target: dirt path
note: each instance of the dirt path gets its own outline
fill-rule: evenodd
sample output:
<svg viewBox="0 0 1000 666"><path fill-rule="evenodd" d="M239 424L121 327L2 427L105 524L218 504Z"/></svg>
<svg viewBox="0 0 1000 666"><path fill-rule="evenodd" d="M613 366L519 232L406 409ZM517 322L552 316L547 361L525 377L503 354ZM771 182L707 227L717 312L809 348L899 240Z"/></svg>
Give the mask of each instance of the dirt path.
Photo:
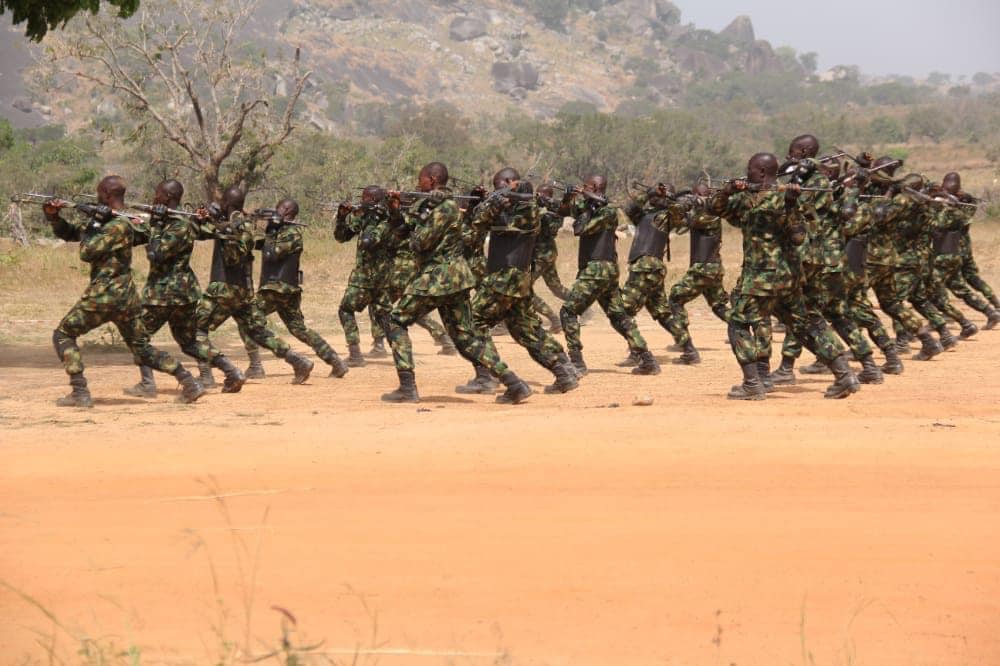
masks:
<svg viewBox="0 0 1000 666"><path fill-rule="evenodd" d="M123 398L118 390L137 374L124 355L88 355L98 407L89 412L58 410L50 402L64 392L64 379L48 348L0 348L0 578L49 607L70 630L141 647L145 663L208 663L219 655L220 638L246 640L246 604L253 605L249 634L272 646L279 636L278 604L299 618L299 640L326 639L321 651L341 663L358 648L377 647L358 663L403 664L998 664L1000 654L1000 332L985 332L937 362L907 364L907 372L844 402L821 399L827 378L809 379L761 404L733 404L720 397L738 375L720 325L699 308L694 327L706 361L695 369L666 364L659 378L634 378L613 366L624 346L603 321L583 329L593 372L578 392L562 397L537 395L524 407L494 406L488 397L460 398L451 389L470 374L460 359L434 356L424 333L416 333L422 406L381 406L377 395L395 385L388 363L371 364L340 381L317 374L308 386L293 387L280 361L266 362L271 376L237 396L211 395L195 407L174 406L170 393L150 403ZM35 641L53 625L21 597L0 586L0 662L13 663L26 653L45 656ZM550 379L502 338L501 350L519 372L539 385ZM656 350L665 348L668 338L645 318L640 323ZM631 406L642 393L656 396L654 407ZM73 647L66 633L57 632L63 653Z"/></svg>

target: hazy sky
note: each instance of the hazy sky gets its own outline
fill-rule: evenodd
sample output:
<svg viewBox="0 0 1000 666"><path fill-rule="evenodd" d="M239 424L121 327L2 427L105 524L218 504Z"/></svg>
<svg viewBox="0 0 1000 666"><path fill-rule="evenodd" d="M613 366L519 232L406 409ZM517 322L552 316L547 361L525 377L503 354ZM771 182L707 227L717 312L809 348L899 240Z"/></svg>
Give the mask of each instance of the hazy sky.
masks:
<svg viewBox="0 0 1000 666"><path fill-rule="evenodd" d="M932 71L970 75L979 71L1000 72L1000 0L910 0L906 2L895 0L799 0L790 2L775 0L672 0L682 10L682 23L694 22L698 27L721 30L737 15L744 14L751 16L757 39L766 39L775 46L790 45L800 52L817 51L821 70L839 64L858 64L864 73L923 76Z"/></svg>

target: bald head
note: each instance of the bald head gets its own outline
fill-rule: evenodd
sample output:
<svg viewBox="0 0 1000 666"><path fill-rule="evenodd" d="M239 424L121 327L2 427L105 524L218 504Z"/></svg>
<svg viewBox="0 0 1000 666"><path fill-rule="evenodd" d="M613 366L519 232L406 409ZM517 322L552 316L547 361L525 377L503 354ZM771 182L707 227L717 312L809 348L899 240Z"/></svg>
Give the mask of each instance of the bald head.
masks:
<svg viewBox="0 0 1000 666"><path fill-rule="evenodd" d="M289 198L285 198L278 203L276 207L276 211L279 217L283 220L294 220L297 216L299 212L299 204L293 199Z"/></svg>
<svg viewBox="0 0 1000 666"><path fill-rule="evenodd" d="M449 173L446 165L440 162L432 162L423 167L420 172L418 178L418 186L421 191L427 192L446 187L449 180Z"/></svg>
<svg viewBox="0 0 1000 666"><path fill-rule="evenodd" d="M374 205L383 201L386 196L386 192L382 187L375 185L369 185L362 190L361 200L363 205Z"/></svg>
<svg viewBox="0 0 1000 666"><path fill-rule="evenodd" d="M157 186L154 195L154 205L162 205L171 208L178 208L184 193L184 187L179 181L172 179L161 181Z"/></svg>
<svg viewBox="0 0 1000 666"><path fill-rule="evenodd" d="M521 179L519 172L511 167L505 167L499 171L494 175L492 180L494 189L511 188Z"/></svg>
<svg viewBox="0 0 1000 666"><path fill-rule="evenodd" d="M797 159L814 158L818 154L820 146L818 139L813 135L809 134L805 134L794 138L790 144L788 151L788 159Z"/></svg>
<svg viewBox="0 0 1000 666"><path fill-rule="evenodd" d="M228 216L234 212L243 210L246 195L239 186L232 186L223 191L222 204L224 212Z"/></svg>
<svg viewBox="0 0 1000 666"><path fill-rule="evenodd" d="M955 172L947 173L942 180L942 188L950 194L957 195L961 190L961 178L959 173Z"/></svg>
<svg viewBox="0 0 1000 666"><path fill-rule="evenodd" d="M102 179L97 186L97 198L100 203L115 208L122 208L126 191L126 184L123 178L117 175L109 175Z"/></svg>
<svg viewBox="0 0 1000 666"><path fill-rule="evenodd" d="M898 161L893 158L886 155L875 160L872 166L873 169L891 164L893 165L884 169L880 169L881 173L885 174L891 177L895 174L898 168L903 165L900 159L897 164L893 164L893 163Z"/></svg>
<svg viewBox="0 0 1000 666"><path fill-rule="evenodd" d="M585 189L596 194L602 195L606 192L608 181L604 175L595 174L588 177L585 181Z"/></svg>
<svg viewBox="0 0 1000 666"><path fill-rule="evenodd" d="M774 154L768 153L757 153L750 158L747 165L747 177L749 182L759 184L771 183L775 181L779 165L777 158Z"/></svg>

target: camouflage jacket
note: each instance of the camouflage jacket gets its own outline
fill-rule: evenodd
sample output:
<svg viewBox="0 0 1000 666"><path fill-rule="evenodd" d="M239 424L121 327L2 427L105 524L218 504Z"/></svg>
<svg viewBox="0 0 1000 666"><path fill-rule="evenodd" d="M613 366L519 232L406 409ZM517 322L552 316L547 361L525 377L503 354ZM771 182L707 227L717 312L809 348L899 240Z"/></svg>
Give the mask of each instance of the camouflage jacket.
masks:
<svg viewBox="0 0 1000 666"><path fill-rule="evenodd" d="M898 262L893 235L893 227L894 215L889 215L892 211L887 199L871 199L859 205L859 215L868 221L867 230L868 235L867 258L867 265L895 266ZM873 194L879 194L878 189L869 188L866 193Z"/></svg>
<svg viewBox="0 0 1000 666"><path fill-rule="evenodd" d="M890 227L891 236L896 255L896 266L913 269L925 262L926 248L929 242L928 217L924 206L909 196L901 193L893 197L885 206L885 221Z"/></svg>
<svg viewBox="0 0 1000 666"><path fill-rule="evenodd" d="M180 306L197 302L202 297L198 280L190 266L191 255L198 236L196 224L192 220L181 217L168 217L157 223L151 223L149 237L146 247L146 253L150 266L149 274L142 295L143 303L156 306Z"/></svg>
<svg viewBox="0 0 1000 666"><path fill-rule="evenodd" d="M116 216L103 223L93 217L82 223L71 223L58 216L51 221L53 231L56 236L68 242L80 242L79 255L81 260L91 265L89 286L81 297L84 308L98 311L118 309L139 298L134 287L131 267L133 246L145 240L145 235L141 228L138 232L127 218Z"/></svg>
<svg viewBox="0 0 1000 666"><path fill-rule="evenodd" d="M842 270L841 266L844 241L840 232L840 225L831 213L835 202L832 192L821 192L807 191L801 193L798 201L807 232L808 241L798 248L798 253L803 263L824 267L824 272L829 272ZM831 188L830 180L819 170L819 164L813 159L802 160L811 164L814 170L806 180L801 183L803 187L818 188Z"/></svg>
<svg viewBox="0 0 1000 666"><path fill-rule="evenodd" d="M580 238L580 254L578 258L578 269L582 270L589 264L612 264L614 268L614 275L618 275L618 264L617 253L613 243L608 257L603 259L588 259L584 254L585 245L588 241L587 237L597 236L601 234L614 234L624 219L624 215L620 208L612 205L599 205L579 195L570 204L569 211L574 220L573 227L574 235ZM594 274L607 274L607 271L598 271Z"/></svg>
<svg viewBox="0 0 1000 666"><path fill-rule="evenodd" d="M338 217L334 232L335 239L340 242L347 242L356 237L359 241L356 249L355 264L348 281L349 285L365 289L373 288L386 275L393 256L392 249L386 241L390 235L388 224L388 212L380 207L372 210L352 213L342 219Z"/></svg>
<svg viewBox="0 0 1000 666"><path fill-rule="evenodd" d="M444 296L468 290L475 286L475 278L464 256L463 234L461 213L455 200L445 195L440 201L425 199L409 211L404 213L391 224L398 230L406 229L409 234L409 246L414 252L420 271L406 288L406 294L424 296Z"/></svg>
<svg viewBox="0 0 1000 666"><path fill-rule="evenodd" d="M475 213L475 224L486 228L489 232L490 244L498 243L502 237L506 237L536 243L541 230L543 214L541 208L533 201L514 204L507 208L485 202L477 207ZM516 267L500 267L491 271L487 265L487 271L477 289L513 297L529 297L532 293L532 273L529 265L526 271Z"/></svg>
<svg viewBox="0 0 1000 666"><path fill-rule="evenodd" d="M547 206L540 205L541 217L541 228L535 246L535 262L543 264L554 264L558 258L557 236L563 225L563 219L558 213L555 205L551 204Z"/></svg>
<svg viewBox="0 0 1000 666"><path fill-rule="evenodd" d="M204 293L213 296L231 292L226 287L230 286L241 293L248 292L253 293L252 275L248 273L252 267L255 244L253 233L249 225L241 222L232 223L209 220L198 224L200 239L214 239L215 246L213 250L221 253L222 264L227 269L249 264L247 268L247 278L239 284L230 284L213 270L208 286Z"/></svg>
<svg viewBox="0 0 1000 666"><path fill-rule="evenodd" d="M741 230L743 239L743 257L740 283L743 294L767 295L796 287L796 270L790 263L790 257L794 257L794 248L806 241L805 227L799 206L786 204L785 194L778 192L739 192L727 197L720 192L709 202L709 210Z"/></svg>

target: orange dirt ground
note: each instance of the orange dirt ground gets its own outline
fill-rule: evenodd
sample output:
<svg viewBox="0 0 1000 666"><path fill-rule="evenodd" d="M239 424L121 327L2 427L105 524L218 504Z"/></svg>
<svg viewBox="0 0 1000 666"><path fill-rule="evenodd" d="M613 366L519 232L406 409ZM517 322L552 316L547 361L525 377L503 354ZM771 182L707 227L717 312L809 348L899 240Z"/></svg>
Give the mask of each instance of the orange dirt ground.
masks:
<svg viewBox="0 0 1000 666"><path fill-rule="evenodd" d="M310 659L322 663L394 664L935 664L1000 664L1000 331L986 332L930 363L908 362L905 373L841 402L821 398L828 377L806 378L762 403L728 403L722 396L739 374L719 324L701 303L694 310L693 332L706 360L699 368L669 365L668 336L643 315L639 324L665 367L660 377L633 377L615 366L625 347L602 318L583 329L591 373L576 393L557 397L538 394L522 407L498 406L488 397L452 393L471 371L458 357L438 357L423 331L414 332L422 406L383 406L378 395L396 384L391 364L382 360L334 381L319 367L307 386L290 386L287 366L269 358L267 377L234 396L213 392L195 406L176 406L174 382L160 378L161 398L147 402L120 395L138 374L126 354L84 353L97 405L92 411L60 410L51 401L66 392L64 376L48 346L0 346L0 580L0 663L48 663L44 643L55 634L57 654L72 655L80 635L140 648L144 663L207 664L219 659L223 638L263 653L280 638L278 605L298 617L297 643L324 641ZM550 378L506 338L499 338L501 353L538 389ZM31 597L59 618L65 633L13 588ZM652 407L631 406L634 397L654 396Z"/></svg>

